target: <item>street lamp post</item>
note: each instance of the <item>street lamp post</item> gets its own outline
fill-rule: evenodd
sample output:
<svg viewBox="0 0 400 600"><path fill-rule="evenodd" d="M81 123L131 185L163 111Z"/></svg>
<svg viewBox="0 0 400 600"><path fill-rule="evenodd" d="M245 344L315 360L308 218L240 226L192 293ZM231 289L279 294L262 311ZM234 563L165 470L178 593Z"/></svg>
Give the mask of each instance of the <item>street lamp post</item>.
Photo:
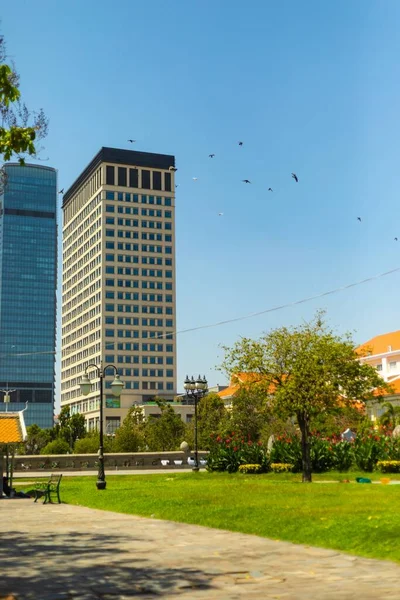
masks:
<svg viewBox="0 0 400 600"><path fill-rule="evenodd" d="M194 467L191 469L194 471L199 471L198 450L198 431L197 408L198 401L207 393L208 389L208 384L205 375L202 379L199 374L199 377L195 381L193 375L191 379L187 376L184 382L184 388L188 397L194 400L195 411L194 428L194 441L195 463Z"/></svg>
<svg viewBox="0 0 400 600"><path fill-rule="evenodd" d="M102 490L106 488L105 472L104 467L103 434L103 380L105 372L107 368L114 368L114 380L111 384L111 391L115 396L119 397L122 391L124 385L119 376L118 370L114 365L110 364L104 367L93 364L89 364L86 368L80 384L81 393L84 395L88 395L91 389L91 383L87 373L89 369L95 369L100 382L100 419L99 442L99 457L98 478L96 483L97 489Z"/></svg>
<svg viewBox="0 0 400 600"><path fill-rule="evenodd" d="M14 392L17 390L15 389L8 389L8 382L7 384L7 389L1 390L0 391L2 393L4 393L4 397L3 400L6 405L6 409L5 412L8 412L8 405L10 402L10 393Z"/></svg>

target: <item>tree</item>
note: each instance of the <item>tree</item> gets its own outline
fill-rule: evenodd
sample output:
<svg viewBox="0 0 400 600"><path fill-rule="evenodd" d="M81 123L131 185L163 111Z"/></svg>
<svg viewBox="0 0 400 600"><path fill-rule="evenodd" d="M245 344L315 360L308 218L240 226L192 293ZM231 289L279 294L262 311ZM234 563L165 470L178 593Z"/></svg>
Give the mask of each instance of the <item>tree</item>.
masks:
<svg viewBox="0 0 400 600"><path fill-rule="evenodd" d="M130 408L130 409L121 426L117 429L113 444L113 452L136 452L144 449L144 429L145 427L143 411L140 407L134 406Z"/></svg>
<svg viewBox="0 0 400 600"><path fill-rule="evenodd" d="M21 100L21 95L19 87L19 76L13 64L7 64L7 53L4 37L0 35L0 113L2 123L0 127L0 158L6 161L10 160L14 155L18 156L18 161L21 165L25 164L24 155L36 156L38 149L35 143L47 135L48 121L42 109L37 112L30 112L27 107ZM4 184L4 170L3 172L3 186Z"/></svg>
<svg viewBox="0 0 400 600"><path fill-rule="evenodd" d="M84 437L76 440L74 447L73 454L97 454L99 449L99 433L96 429L95 431L89 433ZM105 453L109 453L114 451L113 444L113 438L108 436L104 436L103 444L103 448Z"/></svg>
<svg viewBox="0 0 400 600"><path fill-rule="evenodd" d="M84 438L87 434L85 423L85 417L81 414L75 414L71 415L69 406L67 406L62 408L59 416L59 426L57 436L69 443L71 450L74 446L76 440Z"/></svg>
<svg viewBox="0 0 400 600"><path fill-rule="evenodd" d="M384 426L390 426L395 427L399 423L400 419L400 406L394 406L391 402L387 401L382 404L382 407L385 407L387 410L383 413L379 419L379 423Z"/></svg>
<svg viewBox="0 0 400 600"><path fill-rule="evenodd" d="M212 437L222 433L228 428L228 415L222 399L215 393L209 393L198 401L198 447L202 450L209 450L211 446ZM186 441L192 446L194 442L194 420L192 420L187 429Z"/></svg>
<svg viewBox="0 0 400 600"><path fill-rule="evenodd" d="M373 391L389 388L374 368L367 364L361 364L350 334L339 336L327 327L323 319L324 314L319 312L312 322L293 328L282 327L265 334L258 341L243 337L231 348L225 347L225 359L222 366L229 374L234 373L246 372L254 374L252 387L270 398L272 407L282 416L295 417L301 433L303 482L312 482L310 450L312 422L321 414L338 413L343 407L378 399Z"/></svg>
<svg viewBox="0 0 400 600"><path fill-rule="evenodd" d="M37 424L33 424L27 427L27 436L24 448L25 454L30 455L35 455L40 454L42 449L51 441L51 431L47 429L41 429Z"/></svg>
<svg viewBox="0 0 400 600"><path fill-rule="evenodd" d="M145 442L146 446L149 451L159 451L178 450L181 442L184 441L184 435L186 430L185 425L182 421L179 415L175 413L172 407L168 404L159 402L161 413L161 417L149 417L145 423L144 434L145 432Z"/></svg>
<svg viewBox="0 0 400 600"><path fill-rule="evenodd" d="M68 454L70 450L69 444L64 440L59 438L50 442L41 450L40 454L44 455L51 454L55 455L60 454Z"/></svg>
<svg viewBox="0 0 400 600"><path fill-rule="evenodd" d="M253 386L242 386L232 399L231 422L230 426L232 430L239 431L244 438L253 441L258 441L260 437L263 426L268 418L268 398L263 391Z"/></svg>

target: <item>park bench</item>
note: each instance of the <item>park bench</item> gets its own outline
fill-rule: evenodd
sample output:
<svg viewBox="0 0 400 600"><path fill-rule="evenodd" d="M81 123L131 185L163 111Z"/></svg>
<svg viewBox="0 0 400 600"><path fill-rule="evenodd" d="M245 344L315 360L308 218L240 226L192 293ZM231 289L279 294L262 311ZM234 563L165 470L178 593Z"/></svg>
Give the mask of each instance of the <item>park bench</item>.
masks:
<svg viewBox="0 0 400 600"><path fill-rule="evenodd" d="M52 474L50 478L47 482L36 483L32 491L34 492L35 496L35 502L37 502L38 498L44 496L44 504L48 502L52 504L52 494L56 494L57 496L58 503L61 503L59 490L62 474Z"/></svg>

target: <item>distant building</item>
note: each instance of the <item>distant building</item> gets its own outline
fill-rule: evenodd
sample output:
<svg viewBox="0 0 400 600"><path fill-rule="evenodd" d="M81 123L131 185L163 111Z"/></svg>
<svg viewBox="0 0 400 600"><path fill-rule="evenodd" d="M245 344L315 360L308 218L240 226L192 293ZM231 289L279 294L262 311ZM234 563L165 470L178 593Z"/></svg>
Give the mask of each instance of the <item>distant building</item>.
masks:
<svg viewBox="0 0 400 600"><path fill-rule="evenodd" d="M142 404L156 396L172 401L176 393L176 338L173 334L176 328L175 268L175 209L174 156L103 147L65 193L63 203L63 263L61 407L69 406L72 413L83 413L89 430L97 428L99 420L99 389L94 370L92 392L87 396L81 396L79 384L86 367L91 363L98 365L115 364L125 386L119 399L109 393L114 371L107 370L105 380L105 431L112 433L119 427L133 404Z"/></svg>
<svg viewBox="0 0 400 600"><path fill-rule="evenodd" d="M53 426L55 377L57 257L57 170L48 167L28 164L24 166L10 163L5 165L6 184L0 198L0 390L11 389L9 410L16 411L24 410L26 401L29 407L24 414L26 425L36 424L48 428ZM5 406L0 395L0 411L5 411Z"/></svg>
<svg viewBox="0 0 400 600"><path fill-rule="evenodd" d="M385 401L388 401L395 405L400 405L400 330L376 336L360 346L357 351L361 356L360 361L368 364L376 368L382 378L391 385L393 391L385 396ZM374 421L384 413L386 409L378 404L367 406L367 412Z"/></svg>

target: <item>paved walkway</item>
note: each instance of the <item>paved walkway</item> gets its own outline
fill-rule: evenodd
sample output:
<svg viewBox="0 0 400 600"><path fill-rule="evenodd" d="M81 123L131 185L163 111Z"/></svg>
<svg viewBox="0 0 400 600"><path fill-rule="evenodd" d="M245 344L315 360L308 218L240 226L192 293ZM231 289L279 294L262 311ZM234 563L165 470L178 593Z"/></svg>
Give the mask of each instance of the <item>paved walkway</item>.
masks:
<svg viewBox="0 0 400 600"><path fill-rule="evenodd" d="M355 598L395 600L399 599L400 566L393 563L359 558L337 552L200 527L132 516L67 505L52 505L34 504L31 499L0 500L1 537L0 550L0 600L120 600L136 598L150 599L215 600L259 599L306 600L351 600Z"/></svg>
<svg viewBox="0 0 400 600"><path fill-rule="evenodd" d="M25 471L13 472L13 480L21 479L42 478L50 477L53 473L57 474L62 473L63 477L76 476L91 476L96 480L97 470L84 470L80 471L78 470L70 471L64 470L56 471L52 470L48 471L43 470L39 471L34 471L29 470ZM121 475L141 475L160 474L165 473L169 474L182 472L191 473L192 471L189 466L179 467L171 468L165 467L154 469L120 469L122 470L114 469L106 469L106 479L108 476ZM202 468L198 471L200 472L207 473L206 469Z"/></svg>

